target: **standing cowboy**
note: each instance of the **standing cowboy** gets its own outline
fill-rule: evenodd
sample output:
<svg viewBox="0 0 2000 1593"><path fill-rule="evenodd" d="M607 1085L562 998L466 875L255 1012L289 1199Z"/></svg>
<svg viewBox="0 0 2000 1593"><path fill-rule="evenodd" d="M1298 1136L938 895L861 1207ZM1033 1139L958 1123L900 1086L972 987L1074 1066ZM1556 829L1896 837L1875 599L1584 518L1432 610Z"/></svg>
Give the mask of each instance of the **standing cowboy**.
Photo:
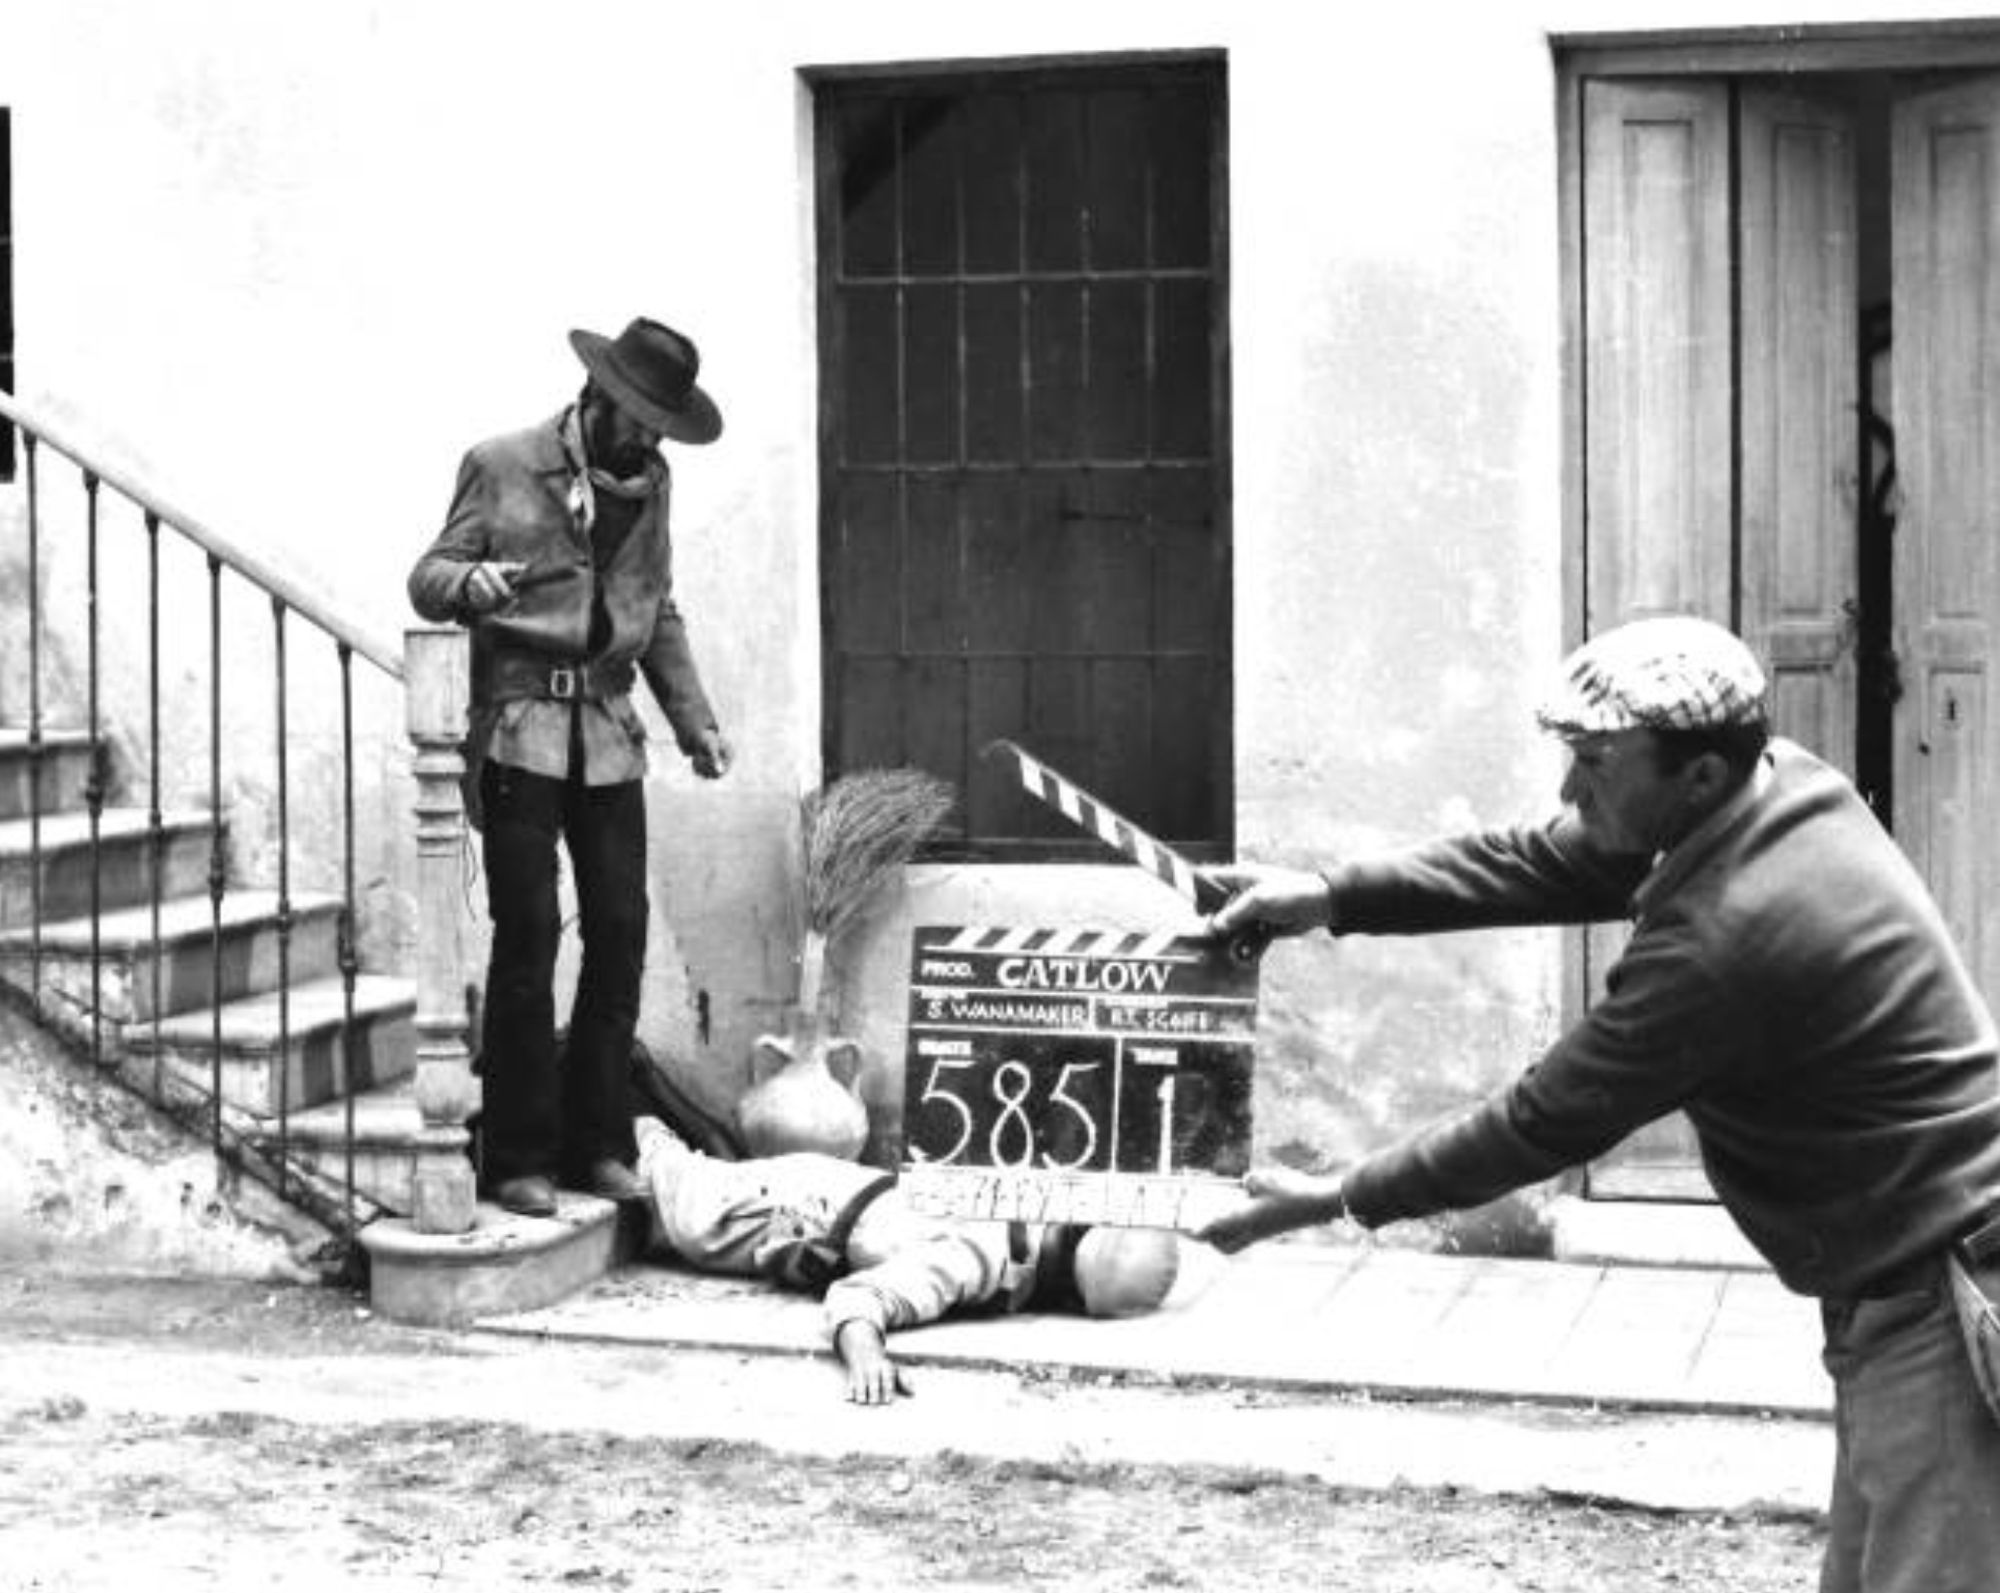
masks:
<svg viewBox="0 0 2000 1593"><path fill-rule="evenodd" d="M699 354L690 339L652 320L636 319L614 340L580 329L569 337L588 374L577 402L542 424L478 444L463 459L446 525L409 575L410 600L425 620L462 622L472 631L467 807L482 834L492 936L482 1039L484 1190L506 1210L532 1216L555 1212L555 1183L611 1198L637 1197L628 1079L647 931L644 727L630 699L635 673L643 675L697 774L713 780L725 774L732 755L705 694L673 596L669 526L670 473L660 443L709 444L723 429L718 408L698 384ZM557 889L559 836L570 854L583 951L564 1055L558 1060L552 989L561 925Z"/></svg>

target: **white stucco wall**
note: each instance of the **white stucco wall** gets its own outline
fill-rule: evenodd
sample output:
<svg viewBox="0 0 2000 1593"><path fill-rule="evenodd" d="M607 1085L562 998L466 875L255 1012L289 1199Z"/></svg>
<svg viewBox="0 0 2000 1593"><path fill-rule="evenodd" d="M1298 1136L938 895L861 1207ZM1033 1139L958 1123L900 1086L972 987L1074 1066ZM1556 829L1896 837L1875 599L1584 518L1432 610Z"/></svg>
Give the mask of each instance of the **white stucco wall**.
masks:
<svg viewBox="0 0 2000 1593"><path fill-rule="evenodd" d="M221 1169L214 1154L109 1077L99 1076L50 1043L24 1011L0 1002L0 1272L29 1269L81 1273L198 1274L296 1280L311 1276L309 1263L328 1237L323 1229L257 1185Z"/></svg>
<svg viewBox="0 0 2000 1593"><path fill-rule="evenodd" d="M677 579L709 685L741 755L727 783L700 785L668 750L653 781L655 944L645 1032L721 1102L790 989L791 830L798 793L818 777L815 365L809 104L800 67L1213 47L1228 53L1238 827L1244 856L1309 858L1542 810L1558 765L1528 728L1527 701L1561 639L1556 126L1551 31L1801 22L1792 5L1464 3L1342 8L1204 0L1027 0L999 9L884 0L704 7L640 0L259 3L242 0L11 0L0 8L0 101L13 107L19 384L227 533L283 562L370 630L393 637L406 620L403 575L441 517L464 445L554 411L580 382L563 334L653 313L694 334L729 428L714 448L676 453ZM1279 947L1268 957L1261 1139L1340 1155L1503 1078L1552 1032L1561 980L1553 935ZM927 869L848 952L850 1020L876 1050L869 1091L891 1117L910 924L1010 913L1151 923L1172 901L1118 871ZM401 867L391 846L408 797L392 693L370 710L364 803L378 848L365 867L393 921ZM1944 16L1949 7L1814 4L1812 21ZM51 587L75 596L81 552L69 541L52 554ZM17 493L0 567L20 569ZM190 713L202 703L193 671L177 687Z"/></svg>

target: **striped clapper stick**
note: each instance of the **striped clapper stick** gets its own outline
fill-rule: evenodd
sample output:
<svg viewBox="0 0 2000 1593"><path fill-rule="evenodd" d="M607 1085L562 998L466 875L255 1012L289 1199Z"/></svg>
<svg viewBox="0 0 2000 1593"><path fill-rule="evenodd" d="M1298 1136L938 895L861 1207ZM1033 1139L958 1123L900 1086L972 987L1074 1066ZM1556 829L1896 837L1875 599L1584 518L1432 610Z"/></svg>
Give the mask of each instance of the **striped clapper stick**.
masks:
<svg viewBox="0 0 2000 1593"><path fill-rule="evenodd" d="M1016 762L1024 790L1170 886L1200 912L1207 913L1220 904L1225 894L1206 882L1186 858L1020 747L1016 742L1002 738L988 744L987 753L1002 753Z"/></svg>
<svg viewBox="0 0 2000 1593"><path fill-rule="evenodd" d="M984 751L989 755L999 754L1015 761L1024 790L1156 877L1187 900L1198 914L1211 914L1228 899L1228 892L1205 878L1188 859L1007 738L991 741ZM1242 930L1230 939L1231 953L1240 960L1255 958L1268 946L1269 935L1258 928Z"/></svg>

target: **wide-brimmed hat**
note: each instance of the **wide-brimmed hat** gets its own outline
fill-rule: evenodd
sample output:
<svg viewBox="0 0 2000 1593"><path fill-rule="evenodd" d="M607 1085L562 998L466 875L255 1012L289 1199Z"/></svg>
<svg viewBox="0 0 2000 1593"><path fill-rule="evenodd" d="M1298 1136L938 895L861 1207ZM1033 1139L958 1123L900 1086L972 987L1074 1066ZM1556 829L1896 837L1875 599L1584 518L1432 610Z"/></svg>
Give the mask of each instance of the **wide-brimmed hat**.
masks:
<svg viewBox="0 0 2000 1593"><path fill-rule="evenodd" d="M690 444L709 444L720 435L724 425L716 404L697 382L701 360L693 340L651 319L635 318L615 340L580 328L569 333L570 343L592 377L620 407L672 440Z"/></svg>
<svg viewBox="0 0 2000 1593"><path fill-rule="evenodd" d="M1766 676L1748 647L1725 627L1693 616L1675 615L1638 620L1602 633L1574 651L1560 666L1558 682L1536 711L1542 728L1570 740L1638 728L1690 731L1755 725L1767 722Z"/></svg>

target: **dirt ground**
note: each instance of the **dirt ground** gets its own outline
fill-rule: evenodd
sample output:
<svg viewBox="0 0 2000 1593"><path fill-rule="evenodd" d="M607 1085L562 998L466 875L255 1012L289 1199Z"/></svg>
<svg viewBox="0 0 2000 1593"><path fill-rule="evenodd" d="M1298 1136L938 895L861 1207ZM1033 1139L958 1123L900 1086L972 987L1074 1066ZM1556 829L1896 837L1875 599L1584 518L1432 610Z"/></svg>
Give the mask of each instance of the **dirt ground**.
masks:
<svg viewBox="0 0 2000 1593"><path fill-rule="evenodd" d="M499 1424L381 1420L322 1426L228 1414L166 1420L97 1410L83 1394L36 1400L6 1386L7 1339L130 1341L138 1355L155 1332L283 1356L373 1353L389 1336L402 1351L437 1341L364 1321L350 1296L319 1288L134 1286L0 1278L0 1589L231 1588L746 1590L753 1589L1232 1589L1274 1586L1384 1593L1800 1592L1815 1585L1818 1530L1806 1521L1640 1512L1576 1500L1505 1501L1471 1494L1349 1491L1273 1475L993 1462L947 1453L923 1461L792 1459L746 1445L539 1432Z"/></svg>

